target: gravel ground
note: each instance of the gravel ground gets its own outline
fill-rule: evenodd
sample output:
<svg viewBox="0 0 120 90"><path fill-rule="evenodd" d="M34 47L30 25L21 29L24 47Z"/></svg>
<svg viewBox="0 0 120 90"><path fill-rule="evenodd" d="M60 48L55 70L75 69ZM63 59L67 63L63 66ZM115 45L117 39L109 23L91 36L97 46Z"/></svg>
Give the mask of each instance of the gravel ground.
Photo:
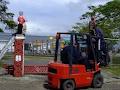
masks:
<svg viewBox="0 0 120 90"><path fill-rule="evenodd" d="M44 89L43 85L46 78L43 76L26 76L21 78L17 78L7 75L5 76L1 76L0 79L0 90L47 90L45 89Z"/></svg>
<svg viewBox="0 0 120 90"><path fill-rule="evenodd" d="M41 75L25 75L24 77L18 78L14 77L10 75L4 75L1 73L5 72L1 69L0 68L1 75L0 73L0 90L51 90L49 89L44 88L44 84L46 83L45 81L47 80L47 76ZM110 76L112 75L109 75L103 71L103 75L105 79L104 82L103 87L99 89L88 88L80 89L78 90L120 90L120 78L115 79L117 78Z"/></svg>
<svg viewBox="0 0 120 90"><path fill-rule="evenodd" d="M43 87L45 86L43 86L45 82L46 78L43 76L26 76L22 78L14 78L10 76L2 76L4 77L0 77L0 90L50 90ZM98 89L95 89L93 90L120 90L120 79L119 81L109 82L105 83L102 88ZM78 89L81 90L92 90L94 89L93 88L88 88L84 89Z"/></svg>

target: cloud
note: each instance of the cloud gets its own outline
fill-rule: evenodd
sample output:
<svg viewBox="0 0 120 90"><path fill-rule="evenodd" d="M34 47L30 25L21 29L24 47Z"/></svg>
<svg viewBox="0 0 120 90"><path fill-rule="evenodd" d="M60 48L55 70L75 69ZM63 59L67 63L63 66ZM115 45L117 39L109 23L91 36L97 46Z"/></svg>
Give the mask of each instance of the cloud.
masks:
<svg viewBox="0 0 120 90"><path fill-rule="evenodd" d="M88 10L87 6L92 5L104 4L105 3L110 0L102 0L98 2L98 0L10 0L10 4L9 7L12 12L15 13L15 20L17 20L19 10L20 11L24 11L24 14L27 20L27 28L28 26L27 34L40 35L52 35L56 33L58 30L58 32L63 31L67 31L71 29L72 25L78 21L79 21L79 17Z"/></svg>

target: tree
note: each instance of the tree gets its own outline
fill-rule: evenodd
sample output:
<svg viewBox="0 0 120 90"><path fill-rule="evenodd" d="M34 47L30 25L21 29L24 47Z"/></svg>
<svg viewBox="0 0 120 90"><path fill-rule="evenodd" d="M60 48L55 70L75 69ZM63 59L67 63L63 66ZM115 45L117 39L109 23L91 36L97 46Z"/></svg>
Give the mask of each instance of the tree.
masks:
<svg viewBox="0 0 120 90"><path fill-rule="evenodd" d="M0 27L0 32L4 32L3 31Z"/></svg>
<svg viewBox="0 0 120 90"><path fill-rule="evenodd" d="M103 30L105 37L109 37L113 38L112 32L119 31L120 33L120 0L114 0L112 1L111 1L107 3L104 5L100 5L96 7L95 6L91 6L87 7L89 8L89 11L82 15L81 20L90 18L92 15L95 15L96 17L97 26L101 28Z"/></svg>
<svg viewBox="0 0 120 90"><path fill-rule="evenodd" d="M8 26L10 29L15 29L13 28L17 25L16 24L13 20L13 18L14 14L10 12L8 12L8 7L6 6L10 3L8 1L4 0L0 0L0 21Z"/></svg>
<svg viewBox="0 0 120 90"><path fill-rule="evenodd" d="M17 25L13 20L5 20L5 23L8 25L10 29L14 29Z"/></svg>
<svg viewBox="0 0 120 90"><path fill-rule="evenodd" d="M89 31L89 27L88 23L77 23L72 27L72 31L77 32L81 32L85 33Z"/></svg>

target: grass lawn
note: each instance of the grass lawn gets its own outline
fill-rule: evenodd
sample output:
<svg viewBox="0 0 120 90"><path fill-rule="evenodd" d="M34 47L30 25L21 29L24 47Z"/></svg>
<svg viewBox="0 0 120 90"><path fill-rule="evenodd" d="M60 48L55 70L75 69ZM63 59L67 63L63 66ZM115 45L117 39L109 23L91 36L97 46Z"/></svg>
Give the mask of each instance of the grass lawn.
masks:
<svg viewBox="0 0 120 90"><path fill-rule="evenodd" d="M25 56L25 60L53 60L53 57L40 56Z"/></svg>
<svg viewBox="0 0 120 90"><path fill-rule="evenodd" d="M40 62L44 63L49 62L49 61L54 59L54 57L50 56L38 56L40 55L33 56L29 55L25 55L25 59L26 63L38 63L39 65ZM2 67L2 64L8 62L12 62L13 60L13 55L9 54L6 54L2 59L0 62L0 67Z"/></svg>
<svg viewBox="0 0 120 90"><path fill-rule="evenodd" d="M102 68L109 72L112 73L112 74L120 77L120 56L118 55L113 55L112 60L112 65L108 66L110 67L104 68Z"/></svg>
<svg viewBox="0 0 120 90"><path fill-rule="evenodd" d="M117 56L113 55L112 62L112 64L120 64L120 56Z"/></svg>
<svg viewBox="0 0 120 90"><path fill-rule="evenodd" d="M119 76L120 78L120 65L112 65L106 68L103 69L111 73L116 76Z"/></svg>
<svg viewBox="0 0 120 90"><path fill-rule="evenodd" d="M25 55L25 60L53 60L55 58L51 56L44 56L34 55L36 56L29 55ZM7 54L3 57L2 61L3 60L13 60L13 55Z"/></svg>

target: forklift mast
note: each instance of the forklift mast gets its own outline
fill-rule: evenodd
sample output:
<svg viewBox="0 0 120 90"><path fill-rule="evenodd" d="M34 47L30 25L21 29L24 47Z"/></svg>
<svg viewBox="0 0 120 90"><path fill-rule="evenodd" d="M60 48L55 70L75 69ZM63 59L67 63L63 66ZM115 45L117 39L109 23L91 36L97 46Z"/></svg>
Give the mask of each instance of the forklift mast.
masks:
<svg viewBox="0 0 120 90"><path fill-rule="evenodd" d="M65 34L66 35L70 35L70 47L71 49L69 53L71 55L67 56L69 57L69 61L70 71L71 73L72 67L72 63L73 65L72 61L73 47L73 43L79 44L79 42L77 41L79 41L77 37L77 36L81 36L86 35L87 37L87 45L89 42L90 46L89 44L87 48L90 48L93 54L92 67L94 71L95 69L96 66L95 66L97 58L96 57L94 47L92 42L92 38L93 38L90 34L86 34L76 33L66 33L58 32L56 35L56 41L55 54L54 61L57 62L58 51L60 50L58 50L60 45L59 45L61 37L61 35ZM77 48L79 49L79 45Z"/></svg>

